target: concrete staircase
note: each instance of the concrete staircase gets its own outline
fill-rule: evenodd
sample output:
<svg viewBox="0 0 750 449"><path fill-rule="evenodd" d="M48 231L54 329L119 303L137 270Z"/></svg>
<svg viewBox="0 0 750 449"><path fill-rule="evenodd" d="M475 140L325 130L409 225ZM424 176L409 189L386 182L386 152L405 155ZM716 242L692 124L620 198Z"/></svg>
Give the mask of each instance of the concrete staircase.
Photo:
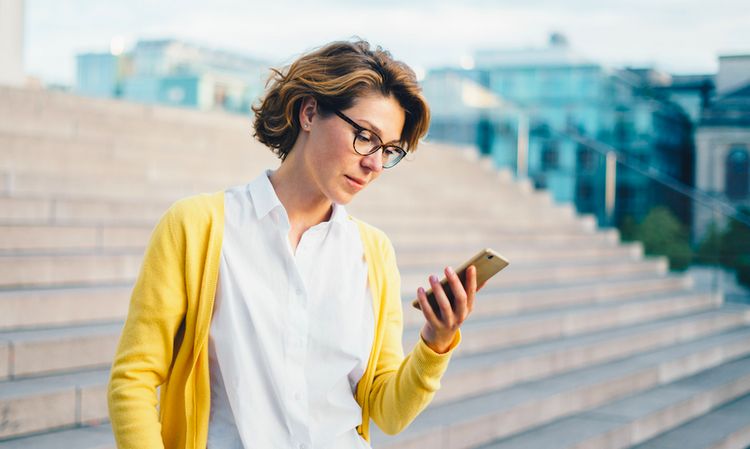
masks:
<svg viewBox="0 0 750 449"><path fill-rule="evenodd" d="M554 205L548 195L491 170L464 150L428 144L361 194L348 209L357 216L386 230L395 245L402 273L405 320L404 345L409 349L417 338L422 315L409 306L417 287L447 264L457 265L481 247L492 246L513 262L479 294L474 314L464 327L464 337L433 404L401 435L385 436L372 426L375 449L432 448L444 449L511 448L744 448L750 444L750 309L723 303L720 295L696 290L689 278L668 273L665 259L644 259L640 244L620 244L617 231L597 229L593 217L577 216L569 205ZM0 89L0 448L114 448L108 424L105 391L109 367L148 237L158 217L179 197L247 183L265 168L277 166L275 156L252 140L248 118L87 99L61 93Z"/></svg>

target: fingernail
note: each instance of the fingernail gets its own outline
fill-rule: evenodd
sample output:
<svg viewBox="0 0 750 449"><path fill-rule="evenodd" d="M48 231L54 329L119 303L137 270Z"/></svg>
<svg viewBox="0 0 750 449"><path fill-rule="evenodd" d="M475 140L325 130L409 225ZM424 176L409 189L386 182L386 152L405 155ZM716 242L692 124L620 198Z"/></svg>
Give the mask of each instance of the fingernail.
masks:
<svg viewBox="0 0 750 449"><path fill-rule="evenodd" d="M437 282L437 277L434 275L430 275L430 281L433 282Z"/></svg>
<svg viewBox="0 0 750 449"><path fill-rule="evenodd" d="M453 268L449 266L448 268L447 266L447 270L450 275L455 274L455 272Z"/></svg>
<svg viewBox="0 0 750 449"><path fill-rule="evenodd" d="M424 293L424 289L421 287L419 287L418 290L418 294L420 294L420 295Z"/></svg>

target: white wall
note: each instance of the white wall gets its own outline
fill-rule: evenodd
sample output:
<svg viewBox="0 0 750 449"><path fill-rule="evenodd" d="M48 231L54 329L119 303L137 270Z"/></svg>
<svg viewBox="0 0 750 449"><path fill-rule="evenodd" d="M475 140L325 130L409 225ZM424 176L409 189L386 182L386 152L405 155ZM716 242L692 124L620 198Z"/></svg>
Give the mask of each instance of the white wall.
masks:
<svg viewBox="0 0 750 449"><path fill-rule="evenodd" d="M0 85L20 86L24 84L25 78L23 67L24 4L22 0L0 0Z"/></svg>
<svg viewBox="0 0 750 449"><path fill-rule="evenodd" d="M717 77L717 93L720 95L750 82L750 54L746 55L722 56L719 59L719 71Z"/></svg>

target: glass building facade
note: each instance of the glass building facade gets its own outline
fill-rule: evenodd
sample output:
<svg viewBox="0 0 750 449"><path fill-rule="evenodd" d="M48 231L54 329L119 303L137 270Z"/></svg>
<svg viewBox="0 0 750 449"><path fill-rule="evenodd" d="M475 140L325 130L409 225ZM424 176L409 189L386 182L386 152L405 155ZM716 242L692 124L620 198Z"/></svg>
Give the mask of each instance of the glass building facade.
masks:
<svg viewBox="0 0 750 449"><path fill-rule="evenodd" d="M432 107L437 110L430 129L429 138L476 145L482 153L491 157L497 167L517 171L519 132L528 136L527 175L536 187L548 189L557 201L574 203L579 212L595 214L602 224L618 224L628 215L638 220L646 214L657 197L671 194L649 179L618 164L614 223L605 215L605 157L585 142L593 142L614 149L632 164L647 167L684 184L692 185L693 146L691 119L683 108L670 98L671 91L653 80L653 73L633 70L611 70L575 55L560 36L555 36L547 49L480 52L475 56L475 68L468 70L450 68L430 71L424 82L425 92ZM447 98L446 92L456 91L457 78L463 78L495 99L480 105L467 104L464 93ZM690 220L689 206L675 203L675 212L686 222ZM686 103L695 102L695 90L682 92Z"/></svg>
<svg viewBox="0 0 750 449"><path fill-rule="evenodd" d="M120 55L90 53L78 55L76 91L84 95L127 99L133 101L209 110L220 109L232 112L247 113L255 100L262 94L269 67L266 62L226 52L209 49L174 40L139 41L131 52Z"/></svg>

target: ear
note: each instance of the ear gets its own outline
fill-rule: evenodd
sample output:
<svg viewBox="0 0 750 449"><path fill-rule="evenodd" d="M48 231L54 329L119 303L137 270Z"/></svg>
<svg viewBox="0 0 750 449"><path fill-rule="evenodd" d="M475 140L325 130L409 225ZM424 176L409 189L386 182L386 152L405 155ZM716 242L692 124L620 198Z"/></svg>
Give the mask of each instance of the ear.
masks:
<svg viewBox="0 0 750 449"><path fill-rule="evenodd" d="M317 101L312 97L305 97L302 101L299 113L299 119L300 125L303 130L308 130L312 124L313 120L317 114Z"/></svg>

